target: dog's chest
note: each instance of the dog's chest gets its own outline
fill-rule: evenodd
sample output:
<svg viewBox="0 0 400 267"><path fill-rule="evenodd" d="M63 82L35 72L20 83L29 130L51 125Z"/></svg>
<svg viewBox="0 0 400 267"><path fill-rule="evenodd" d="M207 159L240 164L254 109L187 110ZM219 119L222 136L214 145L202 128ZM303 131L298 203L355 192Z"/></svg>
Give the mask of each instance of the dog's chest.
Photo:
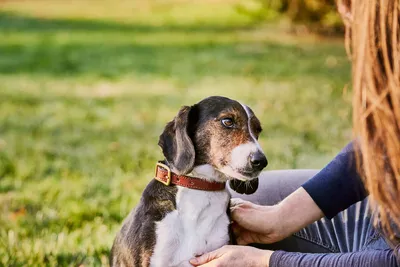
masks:
<svg viewBox="0 0 400 267"><path fill-rule="evenodd" d="M180 193L177 204L178 211L180 215L179 218L184 231L190 239L193 248L200 249L197 253L202 253L206 252L200 250L204 249L211 248L221 243L221 238L225 242L228 237L228 229L229 219L227 215L227 209L229 198L229 194L226 192L209 192L194 190L190 190L183 189Z"/></svg>
<svg viewBox="0 0 400 267"><path fill-rule="evenodd" d="M169 214L161 221L157 223L157 228L156 232L157 240L152 259L152 266L167 266L166 263L170 266L191 266L186 264L193 257L216 249L228 243L229 239L228 229L229 219L226 213L230 198L229 193L225 191L211 192L202 191L185 188L179 188L177 196L177 209Z"/></svg>

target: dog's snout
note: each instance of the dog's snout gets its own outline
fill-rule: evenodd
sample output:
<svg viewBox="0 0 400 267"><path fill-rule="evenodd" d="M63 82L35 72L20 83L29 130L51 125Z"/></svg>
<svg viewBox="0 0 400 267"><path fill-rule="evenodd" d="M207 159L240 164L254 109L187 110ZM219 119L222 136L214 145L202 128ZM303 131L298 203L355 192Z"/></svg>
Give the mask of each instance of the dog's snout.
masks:
<svg viewBox="0 0 400 267"><path fill-rule="evenodd" d="M268 164L267 158L266 157L262 152L258 151L255 153L251 154L250 158L250 162L253 169L261 170L267 166Z"/></svg>

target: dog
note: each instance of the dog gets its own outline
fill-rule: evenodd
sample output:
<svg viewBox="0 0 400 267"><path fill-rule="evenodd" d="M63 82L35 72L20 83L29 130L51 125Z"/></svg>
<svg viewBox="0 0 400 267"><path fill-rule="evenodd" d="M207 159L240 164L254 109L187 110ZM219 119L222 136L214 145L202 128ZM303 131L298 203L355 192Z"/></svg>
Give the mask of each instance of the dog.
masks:
<svg viewBox="0 0 400 267"><path fill-rule="evenodd" d="M111 251L110 266L159 267L191 267L189 260L194 257L217 249L231 242L229 210L230 194L224 187L228 180L232 189L242 194L253 194L258 186L258 176L268 163L267 159L258 142L258 137L262 130L259 120L249 107L226 97L215 96L207 98L192 106L183 106L174 119L168 123L158 141L166 160L157 163L155 178L147 185L137 206L128 216L116 237Z"/></svg>

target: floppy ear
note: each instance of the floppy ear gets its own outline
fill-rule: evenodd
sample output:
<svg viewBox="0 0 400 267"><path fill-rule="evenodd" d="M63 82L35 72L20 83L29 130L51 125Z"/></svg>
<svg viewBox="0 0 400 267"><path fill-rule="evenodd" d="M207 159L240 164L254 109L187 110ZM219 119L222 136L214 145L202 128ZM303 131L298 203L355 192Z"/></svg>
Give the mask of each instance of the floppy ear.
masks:
<svg viewBox="0 0 400 267"><path fill-rule="evenodd" d="M159 139L159 145L162 149L164 155L166 159L173 169L178 174L186 174L190 172L193 168L195 159L195 151L193 143L191 139L188 134L189 122L189 114L192 108L187 106L183 106L180 110L174 120L168 123L165 128Z"/></svg>
<svg viewBox="0 0 400 267"><path fill-rule="evenodd" d="M244 194L249 195L255 193L258 188L259 182L259 178L254 178L254 179L247 181L241 181L236 179L230 180L230 187L236 192L240 194Z"/></svg>

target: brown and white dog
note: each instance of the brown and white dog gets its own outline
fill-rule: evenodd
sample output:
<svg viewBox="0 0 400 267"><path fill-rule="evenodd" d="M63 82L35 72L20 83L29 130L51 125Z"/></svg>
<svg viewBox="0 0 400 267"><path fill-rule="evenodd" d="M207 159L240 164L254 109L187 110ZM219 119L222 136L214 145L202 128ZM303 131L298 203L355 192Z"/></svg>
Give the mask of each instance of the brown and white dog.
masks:
<svg viewBox="0 0 400 267"><path fill-rule="evenodd" d="M174 267L190 267L190 258L217 249L230 242L229 225L229 206L230 194L224 187L226 182L230 180L230 186L239 193L253 194L258 186L258 176L267 164L267 160L258 142L258 137L262 129L259 121L250 108L236 101L223 97L214 96L205 99L190 107L186 106L182 108L174 119L166 125L164 132L160 136L159 143L165 157L164 165L160 165L156 168L165 174L167 180L153 179L144 190L141 200L125 221L114 242L110 260L111 266ZM180 179L186 179L186 184L199 185L198 189L194 187L169 184L168 175L173 175L178 185ZM202 191L201 183L206 184Z"/></svg>

